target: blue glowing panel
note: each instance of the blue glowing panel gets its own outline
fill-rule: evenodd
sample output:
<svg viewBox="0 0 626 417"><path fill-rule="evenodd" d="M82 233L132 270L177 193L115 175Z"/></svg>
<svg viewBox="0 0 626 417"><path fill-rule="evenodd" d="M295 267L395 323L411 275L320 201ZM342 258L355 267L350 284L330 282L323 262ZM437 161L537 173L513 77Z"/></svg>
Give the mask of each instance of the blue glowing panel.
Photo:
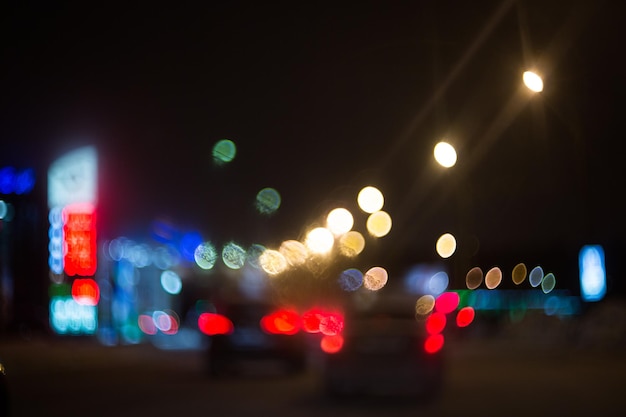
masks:
<svg viewBox="0 0 626 417"><path fill-rule="evenodd" d="M50 208L57 207L63 207L70 204L77 203L90 203L95 204L97 201L97 152L94 147L88 146L73 151L64 155L53 162L48 171L48 203Z"/></svg>
<svg viewBox="0 0 626 417"><path fill-rule="evenodd" d="M182 256L185 260L195 262L195 253L196 249L199 245L203 243L203 239L199 232L187 232L181 237L179 249Z"/></svg>
<svg viewBox="0 0 626 417"><path fill-rule="evenodd" d="M586 245L579 251L579 268L580 278L581 298L585 301L593 302L601 300L606 295L606 278L605 261L603 248L599 245Z"/></svg>
<svg viewBox="0 0 626 417"><path fill-rule="evenodd" d="M33 169L29 168L28 169L18 170L12 167L5 167L0 169L0 194L25 194L30 192L34 188L35 182L35 177Z"/></svg>

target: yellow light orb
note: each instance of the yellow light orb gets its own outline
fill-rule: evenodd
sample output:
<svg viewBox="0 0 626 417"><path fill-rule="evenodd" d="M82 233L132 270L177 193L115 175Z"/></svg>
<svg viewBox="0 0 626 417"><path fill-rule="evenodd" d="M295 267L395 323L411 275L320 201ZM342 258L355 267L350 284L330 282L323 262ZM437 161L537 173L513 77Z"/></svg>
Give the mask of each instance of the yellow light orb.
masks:
<svg viewBox="0 0 626 417"><path fill-rule="evenodd" d="M331 251L334 244L334 237L332 233L329 229L322 227L318 227L313 229L308 233L306 237L305 244L309 251L315 254L325 254Z"/></svg>
<svg viewBox="0 0 626 417"><path fill-rule="evenodd" d="M366 225L368 232L373 236L379 238L384 236L388 234L392 227L392 221L390 216L387 212L383 211L377 211L369 216L367 220Z"/></svg>
<svg viewBox="0 0 626 417"><path fill-rule="evenodd" d="M520 285L526 279L527 273L527 269L525 264L523 263L519 263L513 268L512 275L512 281L513 281L515 285Z"/></svg>
<svg viewBox="0 0 626 417"><path fill-rule="evenodd" d="M279 251L285 258L288 263L293 266L298 266L303 264L307 260L308 256L308 251L305 245L299 241L293 240L289 240L282 242Z"/></svg>
<svg viewBox="0 0 626 417"><path fill-rule="evenodd" d="M434 156L436 161L442 166L446 168L449 168L455 165L457 160L457 154L455 148L447 142L439 142L434 148Z"/></svg>
<svg viewBox="0 0 626 417"><path fill-rule="evenodd" d="M416 315L421 316L425 316L431 313L435 305L435 300L434 296L428 294L420 297L416 302L415 309Z"/></svg>
<svg viewBox="0 0 626 417"><path fill-rule="evenodd" d="M376 188L372 186L365 186L359 193L357 197L357 201L360 208L365 212L370 214L375 212L381 210L384 204L384 197L381 191Z"/></svg>
<svg viewBox="0 0 626 417"><path fill-rule="evenodd" d="M437 241L436 246L436 250L439 255L443 258L448 258L454 254L457 245L455 237L451 233L446 233L441 235Z"/></svg>
<svg viewBox="0 0 626 417"><path fill-rule="evenodd" d="M541 92L543 89L543 81L541 77L537 74L531 71L525 71L523 74L523 81L528 89L534 92Z"/></svg>
<svg viewBox="0 0 626 417"><path fill-rule="evenodd" d="M279 251L268 249L263 252L259 258L259 264L263 271L270 275L277 275L283 272L287 269L288 265L287 261L283 255Z"/></svg>
<svg viewBox="0 0 626 417"><path fill-rule="evenodd" d="M354 257L358 255L364 250L365 244L365 239L361 233L357 231L350 231L340 237L339 242L339 252L345 256Z"/></svg>
<svg viewBox="0 0 626 417"><path fill-rule="evenodd" d="M347 209L343 208L336 208L331 210L327 217L327 226L330 231L335 235L342 235L346 233L352 229L354 223L354 219L351 213Z"/></svg>

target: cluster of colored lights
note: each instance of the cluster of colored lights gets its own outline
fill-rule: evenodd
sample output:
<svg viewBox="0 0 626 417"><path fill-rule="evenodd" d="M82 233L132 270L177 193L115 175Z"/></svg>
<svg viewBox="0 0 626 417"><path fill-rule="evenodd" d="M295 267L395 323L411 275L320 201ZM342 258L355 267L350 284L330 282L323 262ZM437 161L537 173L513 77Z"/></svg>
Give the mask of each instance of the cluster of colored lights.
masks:
<svg viewBox="0 0 626 417"><path fill-rule="evenodd" d="M416 303L416 312L418 316L427 316L424 323L427 337L424 343L424 350L428 353L436 353L442 349L445 341L443 332L447 325L449 316L456 311L456 315L455 320L457 327L468 327L473 321L476 314L472 306L466 306L459 309L460 298L458 293L450 291L441 294L436 298L430 295L426 295L419 298Z"/></svg>
<svg viewBox="0 0 626 417"><path fill-rule="evenodd" d="M172 311L157 310L149 314L145 313L138 316L137 323L142 332L147 335L155 335L160 332L166 335L174 335L178 333L180 325L180 321L176 313Z"/></svg>
<svg viewBox="0 0 626 417"><path fill-rule="evenodd" d="M295 310L286 308L273 311L261 318L259 322L260 329L269 334L282 335L294 335L301 331L311 334L321 334L320 346L326 352L331 353L340 349L342 338L341 334L344 324L344 316L338 312L315 307L301 314ZM202 333L211 336L232 334L235 330L235 324L225 315L214 312L204 312L199 315L197 322L198 328ZM332 344L334 349L329 348Z"/></svg>

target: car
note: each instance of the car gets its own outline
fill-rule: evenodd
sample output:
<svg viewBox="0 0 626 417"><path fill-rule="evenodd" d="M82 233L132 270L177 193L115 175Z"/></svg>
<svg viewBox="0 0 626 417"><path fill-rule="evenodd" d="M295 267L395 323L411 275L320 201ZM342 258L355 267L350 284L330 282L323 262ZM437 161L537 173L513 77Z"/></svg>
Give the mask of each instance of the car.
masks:
<svg viewBox="0 0 626 417"><path fill-rule="evenodd" d="M430 349L426 343L428 336L423 320L416 316L415 307L415 298L406 295L394 296L381 296L374 294L369 297L357 299L345 306L343 330L335 338L332 349L324 349L321 358L321 381L324 392L332 398L341 399L353 396L398 397L413 398L417 400L435 399L441 391L444 373L444 360L442 351Z"/></svg>
<svg viewBox="0 0 626 417"><path fill-rule="evenodd" d="M268 301L248 300L240 300L236 302L213 303L211 310L200 314L198 320L198 328L210 338L206 350L206 363L208 373L214 377L227 376L225 375L295 373L305 370L307 362L307 344L305 335L301 330L301 315L294 309L281 306Z"/></svg>

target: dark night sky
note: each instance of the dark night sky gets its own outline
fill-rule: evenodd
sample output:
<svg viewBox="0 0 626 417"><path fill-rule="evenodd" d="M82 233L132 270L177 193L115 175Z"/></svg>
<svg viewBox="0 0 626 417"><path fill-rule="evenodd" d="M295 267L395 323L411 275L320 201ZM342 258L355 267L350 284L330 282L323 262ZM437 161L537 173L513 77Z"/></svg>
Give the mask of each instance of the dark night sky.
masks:
<svg viewBox="0 0 626 417"><path fill-rule="evenodd" d="M385 208L394 217L394 229L384 243L392 254L410 258L429 257L436 237L447 230L480 242L481 250L494 252L539 250L595 242L622 245L625 230L623 114L626 82L618 2L564 1L490 1L478 2L424 1L365 2L207 2L193 6L151 4L117 7L107 2L98 4L27 6L20 2L2 6L0 13L0 132L2 164L44 166L65 151L82 144L97 144L101 154L101 222L104 235L147 234L154 218L169 218L182 228L196 228L209 239L276 242L301 237L302 229L339 203L353 209L357 191L366 184L376 185L387 195ZM271 218L256 215L252 205L256 191L268 185L280 190L284 202L279 212ZM432 146L445 137L458 148L459 163L445 173L432 162ZM235 141L239 153L232 164L218 168L212 164L211 146L222 137ZM522 71L534 66L544 74L545 91L532 97L520 88Z"/></svg>

